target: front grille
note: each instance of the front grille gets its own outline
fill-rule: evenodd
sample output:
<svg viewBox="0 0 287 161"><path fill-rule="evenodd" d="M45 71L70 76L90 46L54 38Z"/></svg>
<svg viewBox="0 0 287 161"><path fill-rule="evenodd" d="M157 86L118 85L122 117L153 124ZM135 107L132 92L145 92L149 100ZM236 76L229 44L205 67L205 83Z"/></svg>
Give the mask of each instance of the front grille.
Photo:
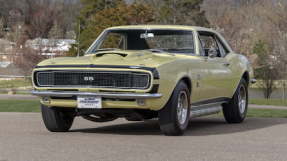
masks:
<svg viewBox="0 0 287 161"><path fill-rule="evenodd" d="M99 71L95 72L79 71L41 71L35 73L35 84L40 87L80 87L85 88L83 87L104 88L109 88L132 89L145 89L149 88L150 84L150 74L142 72L133 72L119 71L115 72Z"/></svg>

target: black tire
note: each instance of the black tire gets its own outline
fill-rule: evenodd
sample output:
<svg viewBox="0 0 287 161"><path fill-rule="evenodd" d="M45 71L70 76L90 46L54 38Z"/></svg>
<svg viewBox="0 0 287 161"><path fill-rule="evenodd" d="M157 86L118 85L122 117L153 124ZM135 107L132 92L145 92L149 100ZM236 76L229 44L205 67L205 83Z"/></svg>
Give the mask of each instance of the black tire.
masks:
<svg viewBox="0 0 287 161"><path fill-rule="evenodd" d="M223 112L225 119L227 123L242 123L246 117L248 109L248 86L247 82L243 79L242 79L232 99L227 104L223 104ZM245 106L244 110L240 105L243 103L240 104L240 100L243 95L245 95ZM245 90L245 94L243 94L242 90Z"/></svg>
<svg viewBox="0 0 287 161"><path fill-rule="evenodd" d="M73 114L75 114L74 110L70 109L66 109L57 107L48 107L44 105L41 105L42 118L45 125L48 130L52 132L68 132L71 127L72 126L75 115Z"/></svg>
<svg viewBox="0 0 287 161"><path fill-rule="evenodd" d="M159 111L159 123L161 131L166 135L173 136L182 135L186 129L188 125L190 116L190 92L186 84L182 81L177 84L177 85L172 94L172 95L167 103L164 108ZM178 116L178 108L179 98L180 96L183 101L183 97L187 97L186 99L187 107L183 109L187 109L187 111L185 110L186 114L187 114L186 119L182 119L180 120ZM182 104L184 108L186 104Z"/></svg>

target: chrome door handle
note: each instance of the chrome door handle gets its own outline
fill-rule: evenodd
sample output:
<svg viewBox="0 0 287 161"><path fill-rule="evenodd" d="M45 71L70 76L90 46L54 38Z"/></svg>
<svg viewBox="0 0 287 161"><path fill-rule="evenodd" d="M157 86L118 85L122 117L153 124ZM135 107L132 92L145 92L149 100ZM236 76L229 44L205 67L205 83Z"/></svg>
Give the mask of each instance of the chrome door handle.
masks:
<svg viewBox="0 0 287 161"><path fill-rule="evenodd" d="M222 64L224 65L223 66L229 67L228 66L231 64L227 62L226 62Z"/></svg>

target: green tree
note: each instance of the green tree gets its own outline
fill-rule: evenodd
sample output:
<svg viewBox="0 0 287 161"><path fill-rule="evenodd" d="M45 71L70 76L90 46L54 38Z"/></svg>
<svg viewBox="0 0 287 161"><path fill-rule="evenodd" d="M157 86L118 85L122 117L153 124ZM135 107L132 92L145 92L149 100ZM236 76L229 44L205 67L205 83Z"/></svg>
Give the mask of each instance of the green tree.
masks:
<svg viewBox="0 0 287 161"><path fill-rule="evenodd" d="M156 12L157 19L157 23L164 24L189 25L203 26L208 27L209 23L205 15L205 11L201 10L201 5L203 1L204 0L138 0L138 2L151 4L151 5L156 7L157 9L157 14Z"/></svg>
<svg viewBox="0 0 287 161"><path fill-rule="evenodd" d="M154 21L154 9L153 11L149 5L143 4L134 3L130 5L127 4L123 2L119 2L116 6L112 7L108 7L98 11L95 13L90 15L89 21L86 21L85 24L84 28L80 29L82 30L80 36L77 38L79 38L81 55L83 54L83 51L87 49L98 36L104 29L109 27L122 25L145 24L149 23ZM74 45L71 49L68 55L75 56L77 52L77 45Z"/></svg>
<svg viewBox="0 0 287 161"><path fill-rule="evenodd" d="M84 45L84 44L86 40L82 37L84 36L78 36L82 34L82 32L86 33L87 27L91 22L93 16L99 12L105 9L113 8L117 6L119 4L117 3L122 3L122 0L114 1L116 0L80 0L80 2L81 8L80 13L77 19L75 30L76 38L79 42L78 41L80 48L80 54L82 55L85 49L87 49L87 45ZM77 55L78 48L78 44L73 44L68 53L68 56L73 56ZM89 42L92 40L88 41Z"/></svg>
<svg viewBox="0 0 287 161"><path fill-rule="evenodd" d="M268 100L271 96L272 92L276 89L275 82L277 80L280 78L280 67L277 62L278 60L276 57L270 54L271 53L267 43L261 40L259 40L255 45L253 51L258 57L258 65L256 69L255 70L255 77L260 80L258 83L262 90L263 90L264 96Z"/></svg>
<svg viewBox="0 0 287 161"><path fill-rule="evenodd" d="M80 11L79 20L82 26L86 25L87 23L93 15L102 10L109 8L113 8L117 6L119 2L120 3L124 3L123 2L122 0L81 0L82 9Z"/></svg>

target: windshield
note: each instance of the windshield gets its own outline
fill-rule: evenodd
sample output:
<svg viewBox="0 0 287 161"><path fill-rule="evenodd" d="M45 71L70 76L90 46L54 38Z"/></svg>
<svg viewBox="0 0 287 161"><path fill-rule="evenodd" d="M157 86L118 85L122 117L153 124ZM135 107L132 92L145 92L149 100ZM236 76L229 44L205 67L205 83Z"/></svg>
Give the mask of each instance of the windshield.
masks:
<svg viewBox="0 0 287 161"><path fill-rule="evenodd" d="M124 30L109 30L104 33L94 44L87 53L95 53L99 51L112 50L149 50L153 52L164 52L190 54L194 54L194 44L192 31L182 30L143 30L145 29L137 30Z"/></svg>

